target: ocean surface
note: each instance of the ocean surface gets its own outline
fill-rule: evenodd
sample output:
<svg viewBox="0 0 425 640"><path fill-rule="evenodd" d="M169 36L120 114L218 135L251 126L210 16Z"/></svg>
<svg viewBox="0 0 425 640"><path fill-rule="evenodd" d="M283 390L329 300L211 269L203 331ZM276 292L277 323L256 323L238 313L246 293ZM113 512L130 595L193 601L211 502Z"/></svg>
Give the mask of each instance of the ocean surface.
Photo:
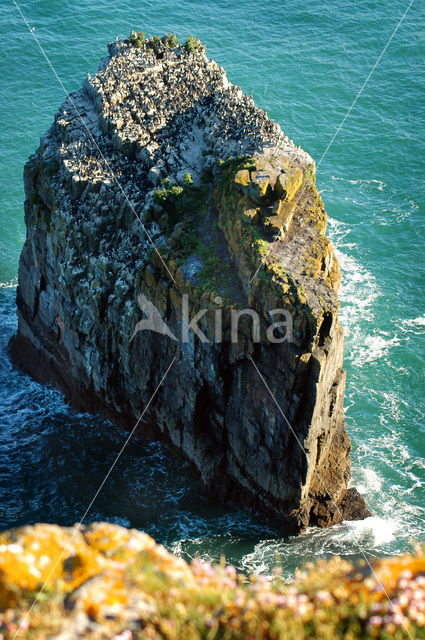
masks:
<svg viewBox="0 0 425 640"><path fill-rule="evenodd" d="M353 482L363 494L374 517L362 522L346 523L328 530L309 530L298 538L285 540L252 514L206 502L184 464L176 464L157 442L147 446L136 436L121 458L88 515L87 521L106 520L143 529L173 550L184 555L216 559L223 553L242 570L266 573L279 560L287 577L305 560L332 553L348 556L401 553L415 540L425 540L425 411L424 388L425 348L425 198L424 194L425 100L425 3L414 2L326 155L321 157L409 4L404 0L303 2L172 0L121 0L111 1L17 0L68 92L81 86L87 72L94 73L108 41L128 35L132 28L152 34L173 31L181 38L194 33L207 45L207 53L227 69L229 77L281 124L284 131L313 156L318 164L318 182L329 216L329 230L343 269L341 321L345 329L346 418L353 445ZM0 348L0 529L43 520L67 525L78 522L127 436L99 417L75 413L64 402L60 393L36 383L11 365L6 344L16 330L15 298L19 255L25 237L22 169L64 98L64 92L11 0L0 2Z"/></svg>

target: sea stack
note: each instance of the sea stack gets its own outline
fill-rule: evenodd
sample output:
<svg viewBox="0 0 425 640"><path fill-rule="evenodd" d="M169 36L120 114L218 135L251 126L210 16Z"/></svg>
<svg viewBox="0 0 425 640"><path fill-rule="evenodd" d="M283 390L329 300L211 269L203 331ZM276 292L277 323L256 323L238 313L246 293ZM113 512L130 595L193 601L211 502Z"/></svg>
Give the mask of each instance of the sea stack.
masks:
<svg viewBox="0 0 425 640"><path fill-rule="evenodd" d="M24 170L26 237L20 260L17 300L19 329L11 344L12 355L32 376L58 384L77 407L104 413L130 430L143 413L138 430L170 443L173 454L189 460L211 498L246 505L275 520L286 534L298 533L310 525L328 526L346 519L360 519L370 514L357 490L347 487L350 477L350 444L344 419L343 331L338 320L339 265L326 234L327 215L315 184L315 163L241 89L230 83L223 68L207 58L204 46L193 37L180 46L174 36L148 39L134 33L126 40L113 42L96 75L66 99Z"/></svg>

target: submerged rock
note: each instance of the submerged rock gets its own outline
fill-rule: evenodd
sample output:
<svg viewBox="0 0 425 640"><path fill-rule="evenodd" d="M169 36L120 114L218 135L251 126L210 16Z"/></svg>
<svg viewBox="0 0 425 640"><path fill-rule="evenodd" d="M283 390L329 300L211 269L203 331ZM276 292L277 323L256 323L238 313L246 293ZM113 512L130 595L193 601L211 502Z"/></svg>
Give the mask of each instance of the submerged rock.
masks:
<svg viewBox="0 0 425 640"><path fill-rule="evenodd" d="M277 520L284 531L295 534L310 524L327 526L346 518L362 518L369 514L359 493L346 489L350 476L350 444L344 420L343 332L339 324L337 294L340 278L338 263L326 234L326 213L315 185L315 162L283 134L279 126L228 80L223 69L206 57L204 48L193 38L186 47L176 46L174 39L147 41L138 36L112 43L96 74L66 100L24 170L27 236L20 260L18 296L19 331L10 344L14 358L35 377L56 382L79 408L102 411L130 429L142 414L140 427L151 437L162 437L192 463L211 497L248 505ZM142 320L147 314L151 320L150 331ZM189 321L199 313L197 325Z"/></svg>

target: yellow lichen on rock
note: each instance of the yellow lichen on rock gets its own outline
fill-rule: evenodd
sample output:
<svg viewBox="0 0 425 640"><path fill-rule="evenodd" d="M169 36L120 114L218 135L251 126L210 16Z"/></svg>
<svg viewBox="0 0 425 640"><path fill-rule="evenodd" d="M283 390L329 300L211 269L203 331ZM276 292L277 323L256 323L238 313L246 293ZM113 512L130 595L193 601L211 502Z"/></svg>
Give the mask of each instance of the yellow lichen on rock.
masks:
<svg viewBox="0 0 425 640"><path fill-rule="evenodd" d="M101 522L86 528L62 528L55 525L41 524L24 527L0 534L0 607L6 607L15 605L17 594L21 592L37 590L44 586L48 589L60 581L62 590L67 593L73 590L92 577L106 571L112 571L119 575L123 573L123 562L129 563L143 553L143 562L153 565L160 571L188 584L193 584L193 577L186 563L170 554L146 534Z"/></svg>
<svg viewBox="0 0 425 640"><path fill-rule="evenodd" d="M271 203L273 196L273 191L271 185L271 179L269 173L263 170L259 170L251 173L251 181L248 186L248 193L250 198L257 204L262 205Z"/></svg>
<svg viewBox="0 0 425 640"><path fill-rule="evenodd" d="M10 606L15 599L15 590L35 590L39 588L47 581L63 580L64 591L70 591L91 576L98 573L108 566L109 561L87 545L81 532L77 529L67 529L45 524L38 524L33 527L28 526L17 529L13 531L0 534L0 579L5 590L9 595L4 596L2 591L2 606Z"/></svg>
<svg viewBox="0 0 425 640"><path fill-rule="evenodd" d="M275 187L275 193L277 198L285 201L290 202L302 184L304 174L301 169L292 169L284 173L280 173L277 177Z"/></svg>
<svg viewBox="0 0 425 640"><path fill-rule="evenodd" d="M139 589L118 572L108 572L97 576L84 583L67 598L67 607L75 615L82 614L99 624L104 624L113 619L129 624L157 613L157 608L154 598L146 594L142 595Z"/></svg>
<svg viewBox="0 0 425 640"><path fill-rule="evenodd" d="M234 181L235 181L236 185L243 187L248 187L249 184L251 179L249 170L245 169L240 169L242 170L237 171Z"/></svg>
<svg viewBox="0 0 425 640"><path fill-rule="evenodd" d="M249 209L245 209L243 212L243 219L242 217L243 222L247 222L248 223L257 225L260 221L260 214L258 209L251 208Z"/></svg>
<svg viewBox="0 0 425 640"><path fill-rule="evenodd" d="M407 554L399 557L382 559L378 561L374 570L377 578L384 586L387 591L393 590L396 586L402 573L405 577L420 574L424 575L424 584L425 582L425 556L421 554L415 556ZM425 584L421 586L425 588Z"/></svg>

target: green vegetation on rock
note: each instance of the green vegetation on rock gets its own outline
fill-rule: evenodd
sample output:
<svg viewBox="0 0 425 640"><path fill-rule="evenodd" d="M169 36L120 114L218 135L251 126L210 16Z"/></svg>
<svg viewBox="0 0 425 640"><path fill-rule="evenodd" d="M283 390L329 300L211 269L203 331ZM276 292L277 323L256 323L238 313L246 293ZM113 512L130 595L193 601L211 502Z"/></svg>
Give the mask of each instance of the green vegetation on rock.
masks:
<svg viewBox="0 0 425 640"><path fill-rule="evenodd" d="M143 32L135 32L133 31L130 35L129 39L131 44L136 47L140 48L144 45L145 41L145 33Z"/></svg>
<svg viewBox="0 0 425 640"><path fill-rule="evenodd" d="M163 39L164 43L168 48L173 49L177 47L179 43L179 39L178 38L174 33L169 33L165 35Z"/></svg>
<svg viewBox="0 0 425 640"><path fill-rule="evenodd" d="M162 41L160 37L158 35L154 35L149 41L148 39L147 45L149 48L153 48L154 49L159 47L162 45Z"/></svg>
<svg viewBox="0 0 425 640"><path fill-rule="evenodd" d="M189 36L188 36L184 45L184 47L187 53L191 54L200 49L202 45L200 40L191 35Z"/></svg>
<svg viewBox="0 0 425 640"><path fill-rule="evenodd" d="M167 214L168 218L167 230L171 232L173 228L177 223L194 217L197 218L205 215L207 205L208 189L207 185L203 185L199 187L194 187L191 175L188 173L184 175L183 186L171 184L168 178L165 178L162 183L162 188L154 191L153 197L155 204L162 208L163 212Z"/></svg>
<svg viewBox="0 0 425 640"><path fill-rule="evenodd" d="M179 261L181 265L187 257L194 254L200 258L202 262L202 267L198 274L199 284L197 287L200 293L209 293L217 291L223 295L227 295L227 288L226 283L223 277L223 262L214 250L214 243L205 244L201 234L193 225L190 225L187 230L180 235L178 247L180 254Z"/></svg>
<svg viewBox="0 0 425 640"><path fill-rule="evenodd" d="M223 266L222 261L214 249L214 242L211 237L206 243L201 228L208 211L209 201L209 186L202 182L200 186L194 186L191 173L185 173L183 180L183 186L177 185L171 185L167 177L162 182L162 188L155 191L153 197L158 209L155 215L159 222L164 221L170 236L169 241L172 246L174 258L181 267L190 255L195 255L202 261L202 267L197 275L199 282L197 288L200 294L219 290L224 295L226 287L223 276ZM211 224L210 234L215 235L217 231L217 224Z"/></svg>

